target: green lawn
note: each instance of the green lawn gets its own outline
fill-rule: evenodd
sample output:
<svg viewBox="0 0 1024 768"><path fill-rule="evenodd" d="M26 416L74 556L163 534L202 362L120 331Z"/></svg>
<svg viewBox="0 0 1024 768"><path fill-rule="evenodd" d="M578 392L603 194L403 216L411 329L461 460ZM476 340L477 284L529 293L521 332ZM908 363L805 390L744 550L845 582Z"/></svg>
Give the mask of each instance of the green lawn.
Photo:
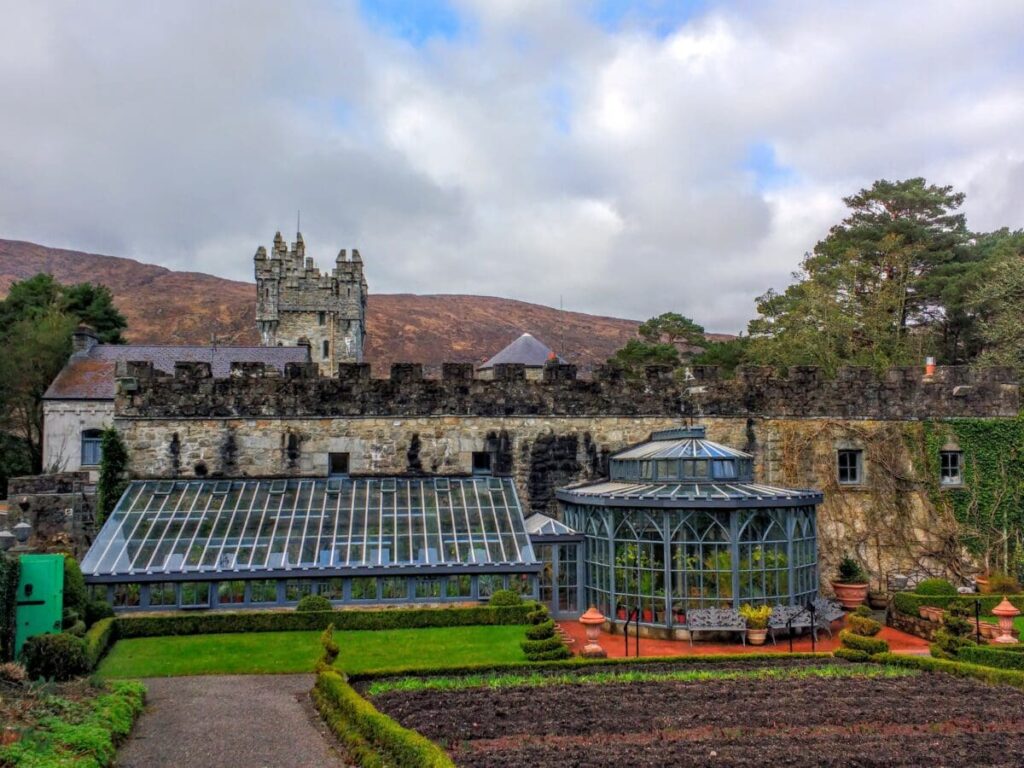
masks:
<svg viewBox="0 0 1024 768"><path fill-rule="evenodd" d="M311 672L321 652L318 632L293 631L137 638L118 641L99 667L98 674L104 678L133 678L212 674L262 674ZM366 631L335 631L335 638L341 649L337 666L351 673L373 670L526 661L519 644L525 638L525 626L467 626L454 627Z"/></svg>

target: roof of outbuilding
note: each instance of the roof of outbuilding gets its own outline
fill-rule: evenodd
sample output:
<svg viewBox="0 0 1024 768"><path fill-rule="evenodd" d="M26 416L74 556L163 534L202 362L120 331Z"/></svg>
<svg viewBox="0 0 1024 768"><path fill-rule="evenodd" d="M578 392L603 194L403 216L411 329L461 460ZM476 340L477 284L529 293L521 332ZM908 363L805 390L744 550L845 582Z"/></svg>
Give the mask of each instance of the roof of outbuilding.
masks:
<svg viewBox="0 0 1024 768"><path fill-rule="evenodd" d="M524 333L480 366L480 369L487 369L499 364L522 364L529 367L543 367L554 354L549 347L529 333ZM562 358L554 356L559 362L564 363Z"/></svg>
<svg viewBox="0 0 1024 768"><path fill-rule="evenodd" d="M117 362L140 361L152 362L155 369L165 373L173 374L175 362L210 362L213 377L228 377L232 362L261 362L283 372L286 362L307 362L307 349L303 347L177 346L96 344L87 350L73 354L45 393L44 399L51 400L114 400Z"/></svg>

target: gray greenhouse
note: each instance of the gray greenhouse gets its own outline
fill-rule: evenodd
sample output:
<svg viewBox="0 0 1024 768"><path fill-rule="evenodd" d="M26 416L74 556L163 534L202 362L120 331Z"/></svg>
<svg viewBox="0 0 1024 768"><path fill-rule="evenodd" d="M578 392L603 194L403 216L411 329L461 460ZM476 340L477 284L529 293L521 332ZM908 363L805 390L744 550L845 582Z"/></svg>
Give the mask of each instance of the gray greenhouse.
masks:
<svg viewBox="0 0 1024 768"><path fill-rule="evenodd" d="M564 506L564 523L584 535L586 600L607 615L623 619L635 608L640 608L642 624L669 630L684 624L688 608L739 606L743 603L804 605L818 594L818 574L816 535L816 506L823 500L820 492L779 488L753 482L753 456L707 440L703 428L665 430L653 434L650 441L612 456L609 480L560 490L556 494Z"/></svg>

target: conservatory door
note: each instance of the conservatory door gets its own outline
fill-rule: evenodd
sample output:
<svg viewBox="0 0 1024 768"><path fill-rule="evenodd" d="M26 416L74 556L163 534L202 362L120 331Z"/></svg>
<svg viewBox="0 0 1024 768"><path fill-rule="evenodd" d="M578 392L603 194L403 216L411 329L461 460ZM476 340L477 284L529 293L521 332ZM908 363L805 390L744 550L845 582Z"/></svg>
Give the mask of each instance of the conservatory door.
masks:
<svg viewBox="0 0 1024 768"><path fill-rule="evenodd" d="M577 617L581 611L579 602L580 596L578 544L574 542L563 544L543 544L535 545L538 557L545 566L540 575L540 601L548 606L552 615L560 618Z"/></svg>

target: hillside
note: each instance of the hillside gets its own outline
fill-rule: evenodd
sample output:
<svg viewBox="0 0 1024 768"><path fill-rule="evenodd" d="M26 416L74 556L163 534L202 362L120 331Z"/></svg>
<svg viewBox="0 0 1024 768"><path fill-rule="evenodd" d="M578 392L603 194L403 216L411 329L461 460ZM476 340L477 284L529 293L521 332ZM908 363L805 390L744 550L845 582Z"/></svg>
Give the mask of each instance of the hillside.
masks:
<svg viewBox="0 0 1024 768"><path fill-rule="evenodd" d="M523 332L530 332L585 370L603 361L635 334L636 321L583 314L502 298L462 295L379 294L372 290L372 259L368 259L370 274L366 356L376 375L385 375L392 362L409 361L437 367L441 362L482 362ZM11 283L45 271L64 283L91 281L107 285L114 294L116 304L128 320L128 341L138 343L177 344L207 344L213 335L221 344L256 344L254 285L195 272L178 272L128 259L52 248L24 242L0 240L0 295L4 295Z"/></svg>

